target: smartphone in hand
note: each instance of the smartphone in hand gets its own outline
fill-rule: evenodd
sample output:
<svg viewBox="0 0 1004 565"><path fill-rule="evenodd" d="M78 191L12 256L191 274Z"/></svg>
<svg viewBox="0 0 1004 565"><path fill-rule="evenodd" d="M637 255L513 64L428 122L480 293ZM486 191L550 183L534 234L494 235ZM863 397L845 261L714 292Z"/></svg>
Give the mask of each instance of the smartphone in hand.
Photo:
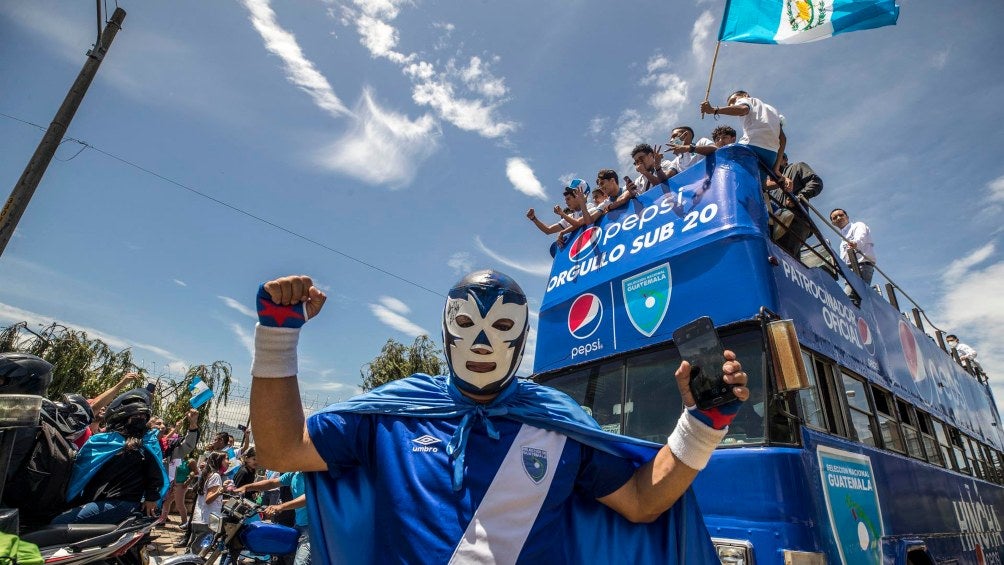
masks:
<svg viewBox="0 0 1004 565"><path fill-rule="evenodd" d="M686 360L691 364L690 388L699 409L706 410L725 404L736 399L732 390L733 386L725 382L722 367L725 361L723 347L711 319L705 316L688 323L674 331L673 338L682 359Z"/></svg>

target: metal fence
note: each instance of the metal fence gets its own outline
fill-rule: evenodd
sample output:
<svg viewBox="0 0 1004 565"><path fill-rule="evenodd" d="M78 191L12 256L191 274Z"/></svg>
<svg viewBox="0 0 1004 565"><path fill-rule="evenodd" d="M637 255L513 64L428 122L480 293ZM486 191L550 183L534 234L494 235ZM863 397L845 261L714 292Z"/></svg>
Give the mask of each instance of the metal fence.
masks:
<svg viewBox="0 0 1004 565"><path fill-rule="evenodd" d="M230 389L227 400L218 405L214 403L209 412L206 425L201 441L200 449L220 432L226 432L235 438L236 445L240 445L243 440L246 428L250 422L250 386L242 383L232 383ZM340 397L307 392L300 395L305 417L333 403L344 399Z"/></svg>

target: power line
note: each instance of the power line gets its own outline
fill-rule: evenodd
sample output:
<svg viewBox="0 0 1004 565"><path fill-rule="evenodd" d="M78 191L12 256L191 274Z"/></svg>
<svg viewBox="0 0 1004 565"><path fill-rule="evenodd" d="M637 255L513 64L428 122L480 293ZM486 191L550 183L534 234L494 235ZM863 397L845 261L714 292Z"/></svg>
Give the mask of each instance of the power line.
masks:
<svg viewBox="0 0 1004 565"><path fill-rule="evenodd" d="M435 295L441 298L445 298L443 294L416 282L372 264L334 248L324 243L278 224L178 181L78 139L66 136L64 141L71 141L81 144L81 151L89 148L121 163L132 167L182 189L278 230L307 242L378 272ZM46 127L0 112L0 116L46 131Z"/></svg>

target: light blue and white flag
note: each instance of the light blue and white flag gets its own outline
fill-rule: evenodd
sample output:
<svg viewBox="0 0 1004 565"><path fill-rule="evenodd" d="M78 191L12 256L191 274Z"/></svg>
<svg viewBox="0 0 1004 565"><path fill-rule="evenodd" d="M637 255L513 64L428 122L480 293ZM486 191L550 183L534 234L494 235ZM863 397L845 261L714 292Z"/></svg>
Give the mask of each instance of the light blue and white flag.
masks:
<svg viewBox="0 0 1004 565"><path fill-rule="evenodd" d="M193 381L188 387L192 394L190 399L190 403L193 408L198 408L213 398L213 392L203 380L199 377L195 377Z"/></svg>
<svg viewBox="0 0 1004 565"><path fill-rule="evenodd" d="M894 0L728 0L719 34L719 41L775 44L786 43L803 43L826 38L842 33L875 28L896 24L899 13L899 7Z"/></svg>

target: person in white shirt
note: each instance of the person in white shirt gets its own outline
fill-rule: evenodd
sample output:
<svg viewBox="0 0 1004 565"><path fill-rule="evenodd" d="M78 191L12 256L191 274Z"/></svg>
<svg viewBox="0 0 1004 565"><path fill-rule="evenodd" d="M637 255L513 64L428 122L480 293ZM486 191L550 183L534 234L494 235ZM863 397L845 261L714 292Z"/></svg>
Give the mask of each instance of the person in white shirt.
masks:
<svg viewBox="0 0 1004 565"><path fill-rule="evenodd" d="M544 224L536 215L534 208L530 208L526 215L543 233L548 234L558 233L557 244L559 248L564 246L566 236L580 227L592 223L598 215L597 209L586 200L590 189L588 183L581 179L573 179L563 191L567 212L558 205L554 207L555 213L562 217L557 222L550 225Z"/></svg>
<svg viewBox="0 0 1004 565"><path fill-rule="evenodd" d="M631 156L636 169L640 174L634 181L634 187L628 187L637 195L645 192L649 189L666 181L672 174L671 162L663 161L663 156L660 151L661 146L654 148L645 142L637 145L632 149Z"/></svg>
<svg viewBox="0 0 1004 565"><path fill-rule="evenodd" d="M947 345L957 353L960 361L962 362L963 366L970 367L974 369L981 369L980 364L976 361L977 353L972 347L959 341L958 337L952 333L945 337Z"/></svg>
<svg viewBox="0 0 1004 565"><path fill-rule="evenodd" d="M756 98L750 96L746 91L736 90L728 99L727 105L723 107L714 107L706 99L701 105L700 109L703 114L738 116L743 118L743 136L738 143L748 145L763 161L765 165L771 167L776 176L781 176L780 167L780 157L785 150L786 138L783 128L784 118L774 107Z"/></svg>
<svg viewBox="0 0 1004 565"><path fill-rule="evenodd" d="M671 138L668 143L669 149L677 156L669 164L671 171L670 177L682 172L697 163L701 162L705 156L712 154L717 148L712 140L702 137L695 142L695 135L693 129L688 126L679 126L672 131Z"/></svg>
<svg viewBox="0 0 1004 565"><path fill-rule="evenodd" d="M840 249L841 260L851 266L851 251L855 252L861 277L869 286L873 277L876 260L874 246L869 227L863 222L851 222L845 210L837 208L830 212L830 220L840 231L842 238Z"/></svg>
<svg viewBox="0 0 1004 565"><path fill-rule="evenodd" d="M209 526L210 515L221 513L223 500L222 496L223 488L223 480L219 470L227 461L225 452L212 452L207 455L205 468L196 484L196 500L195 507L191 520L191 538L194 543L198 543L200 535L210 531Z"/></svg>

